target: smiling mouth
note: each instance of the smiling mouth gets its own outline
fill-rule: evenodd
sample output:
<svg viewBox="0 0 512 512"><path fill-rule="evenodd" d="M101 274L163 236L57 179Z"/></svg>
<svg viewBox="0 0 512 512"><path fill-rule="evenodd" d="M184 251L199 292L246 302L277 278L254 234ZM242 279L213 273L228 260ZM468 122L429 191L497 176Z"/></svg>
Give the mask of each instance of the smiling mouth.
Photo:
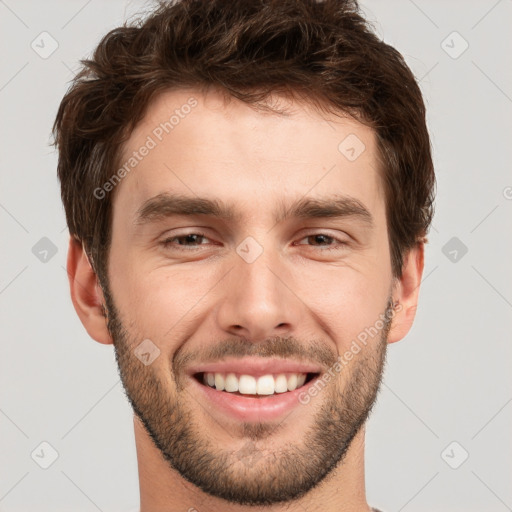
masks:
<svg viewBox="0 0 512 512"><path fill-rule="evenodd" d="M291 372L271 374L256 376L246 374L217 372L200 372L192 375L200 384L216 390L235 395L242 396L249 398L262 398L281 394L285 394L299 389L318 377L320 373L299 373Z"/></svg>

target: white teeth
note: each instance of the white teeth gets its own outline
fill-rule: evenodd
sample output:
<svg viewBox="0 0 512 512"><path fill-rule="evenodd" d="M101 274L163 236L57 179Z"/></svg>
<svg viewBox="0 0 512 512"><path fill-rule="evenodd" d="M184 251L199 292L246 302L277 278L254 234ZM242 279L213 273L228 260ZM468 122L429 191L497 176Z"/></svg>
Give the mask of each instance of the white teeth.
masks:
<svg viewBox="0 0 512 512"><path fill-rule="evenodd" d="M207 372L203 374L203 383L220 391L233 392L239 392L240 394L265 395L270 395L292 391L304 385L307 375L306 373L292 373L286 374L282 373L277 375L267 374L257 378L251 375L243 374L238 376L234 373L219 373Z"/></svg>
<svg viewBox="0 0 512 512"><path fill-rule="evenodd" d="M269 395L274 394L274 379L272 375L265 375L258 378L257 383L257 395Z"/></svg>
<svg viewBox="0 0 512 512"><path fill-rule="evenodd" d="M224 375L219 373L215 373L215 385L216 389L221 391L224 390L225 385L224 380Z"/></svg>
<svg viewBox="0 0 512 512"><path fill-rule="evenodd" d="M275 392L278 393L288 392L287 383L287 379L286 375L283 374L279 374L275 380Z"/></svg>
<svg viewBox="0 0 512 512"><path fill-rule="evenodd" d="M241 375L239 379L239 392L242 394L257 394L257 385L255 377L248 375Z"/></svg>
<svg viewBox="0 0 512 512"><path fill-rule="evenodd" d="M292 391L296 389L297 387L297 375L295 374L290 374L288 377L287 382L287 386L289 391Z"/></svg>
<svg viewBox="0 0 512 512"><path fill-rule="evenodd" d="M234 392L238 391L239 387L238 379L234 373L230 373L226 375L225 384L225 390L229 392Z"/></svg>

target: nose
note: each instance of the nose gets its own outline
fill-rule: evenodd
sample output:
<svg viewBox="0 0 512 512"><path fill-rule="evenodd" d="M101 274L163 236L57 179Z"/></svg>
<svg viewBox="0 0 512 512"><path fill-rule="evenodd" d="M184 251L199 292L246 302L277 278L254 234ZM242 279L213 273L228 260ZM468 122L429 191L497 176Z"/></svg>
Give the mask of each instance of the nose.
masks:
<svg viewBox="0 0 512 512"><path fill-rule="evenodd" d="M260 341L273 336L285 336L294 333L297 329L299 320L304 314L305 305L294 292L294 276L276 254L266 248L261 255L254 261L250 263L234 254L234 268L228 274L220 297L217 320L221 329L230 334L246 338L253 341Z"/></svg>

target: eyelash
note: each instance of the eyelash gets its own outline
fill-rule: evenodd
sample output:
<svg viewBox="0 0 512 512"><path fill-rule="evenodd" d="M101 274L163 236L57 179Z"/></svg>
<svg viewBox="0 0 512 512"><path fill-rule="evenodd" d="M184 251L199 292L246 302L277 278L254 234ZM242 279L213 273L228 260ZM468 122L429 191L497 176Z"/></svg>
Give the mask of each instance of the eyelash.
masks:
<svg viewBox="0 0 512 512"><path fill-rule="evenodd" d="M186 249L179 245L172 244L173 241L181 238L185 238L191 236L197 236L203 238L208 239L205 233L199 232L194 232L192 233L188 233L168 238L162 241L161 244L164 248L169 248L169 246L174 245L173 248L179 251L186 251L190 252L199 247L193 247L190 249ZM338 246L327 246L320 250L324 251L328 251L339 250L345 247L347 243L325 233L318 232L306 235L301 240L317 236L322 236L327 238L333 241L338 242ZM204 244L198 244L201 245L206 245ZM306 245L304 244L298 244L301 245Z"/></svg>

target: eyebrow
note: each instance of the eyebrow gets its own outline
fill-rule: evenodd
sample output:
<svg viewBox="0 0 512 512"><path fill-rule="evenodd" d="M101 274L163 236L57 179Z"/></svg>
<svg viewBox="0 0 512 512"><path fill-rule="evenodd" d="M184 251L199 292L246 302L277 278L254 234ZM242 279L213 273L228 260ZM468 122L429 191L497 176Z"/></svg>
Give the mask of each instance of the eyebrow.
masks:
<svg viewBox="0 0 512 512"><path fill-rule="evenodd" d="M233 222L240 222L244 216L232 206L217 199L211 199L199 197L194 197L173 193L161 193L145 201L136 212L135 225L142 225L173 216L190 216L205 215ZM343 218L347 217L356 218L371 227L373 226L373 218L370 212L361 201L351 196L335 195L324 198L303 198L287 207L282 203L275 212L274 219L275 223L279 223L290 218Z"/></svg>

